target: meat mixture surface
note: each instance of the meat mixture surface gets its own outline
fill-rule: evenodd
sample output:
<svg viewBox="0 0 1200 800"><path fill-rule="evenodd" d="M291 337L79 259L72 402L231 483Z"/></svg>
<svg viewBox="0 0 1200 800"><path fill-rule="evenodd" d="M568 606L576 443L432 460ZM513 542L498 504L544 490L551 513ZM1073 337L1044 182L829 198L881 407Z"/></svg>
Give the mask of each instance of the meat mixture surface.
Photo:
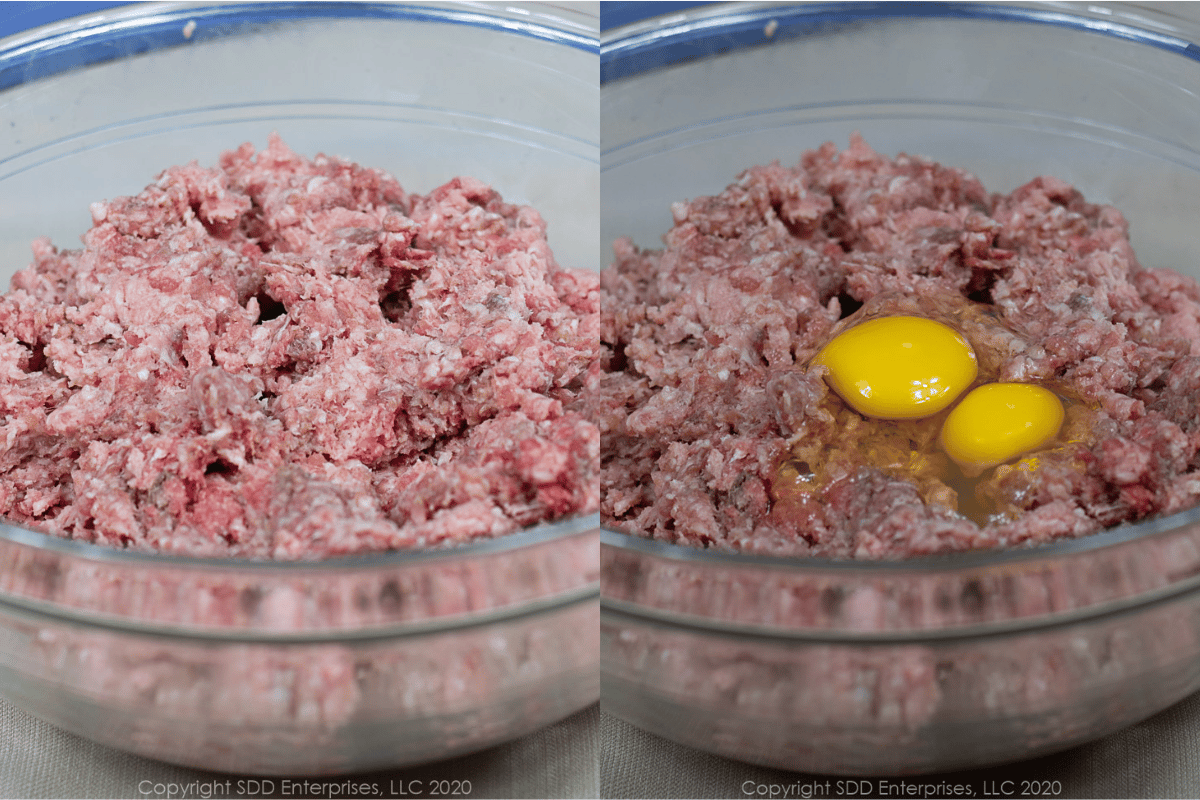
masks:
<svg viewBox="0 0 1200 800"><path fill-rule="evenodd" d="M790 168L775 164L749 169L719 195L675 204L664 250L640 250L626 239L615 243L616 261L602 276L602 378L586 401L603 438L601 511L608 525L660 540L728 550L841 558L890 558L1041 543L1185 508L1200 500L1200 289L1194 281L1169 270L1142 268L1131 249L1126 220L1115 208L1088 203L1073 186L1042 176L1006 195L990 193L969 173L913 156L884 157L855 136L844 152L827 143ZM937 438L950 409L916 420L875 419L855 411L830 389L827 370L811 362L836 335L864 320L897 314L941 321L965 337L979 359L976 386L996 382L1034 384L1054 392L1066 413L1055 439L1018 459L970 475L947 458Z"/></svg>
<svg viewBox="0 0 1200 800"><path fill-rule="evenodd" d="M222 156L217 169L190 165L168 169L139 195L94 204L83 250L58 250L46 239L33 243L35 259L0 300L0 514L16 522L88 542L179 554L291 559L448 544L504 534L541 521L594 510L598 505L599 435L576 407L585 382L596 379L600 304L596 274L559 268L546 241L544 221L534 209L505 203L497 192L477 180L459 177L425 195L407 193L392 176L333 157L302 158L275 137L257 154L249 143Z"/></svg>

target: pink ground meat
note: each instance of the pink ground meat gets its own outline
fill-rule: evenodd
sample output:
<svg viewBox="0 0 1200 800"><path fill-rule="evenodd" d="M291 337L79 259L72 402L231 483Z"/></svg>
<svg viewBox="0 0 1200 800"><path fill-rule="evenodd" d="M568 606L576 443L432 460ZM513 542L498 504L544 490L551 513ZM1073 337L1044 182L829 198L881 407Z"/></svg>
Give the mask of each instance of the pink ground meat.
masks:
<svg viewBox="0 0 1200 800"><path fill-rule="evenodd" d="M1200 286L1169 270L1143 268L1132 253L1125 218L1115 208L1087 203L1078 191L1056 178L1040 177L1006 195L991 194L969 173L912 156L883 157L855 136L843 153L830 143L806 154L794 169L775 164L749 169L721 194L673 205L674 223L662 250L640 250L626 239L615 243L616 263L602 274L604 375L586 401L603 437L601 511L607 523L632 533L697 546L787 555L882 558L1041 543L1185 508L1200 500ZM1039 470L983 478L987 489L1010 512L982 525L937 502L906 477L857 457L891 434L850 411L806 365L843 318L874 303L905 309L960 308L988 380L1045 383L1070 398L1088 436L1041 454ZM823 453L824 462L799 465L819 474L821 489L797 501L780 496L778 475L799 453Z"/></svg>
<svg viewBox="0 0 1200 800"><path fill-rule="evenodd" d="M505 203L497 192L477 180L459 177L423 196L406 192L392 176L333 157L298 157L275 136L261 153L248 144L222 155L218 169L190 165L168 169L139 195L95 204L83 250L57 250L45 238L34 242L35 263L14 277L11 291L0 299L0 513L19 523L89 542L179 554L291 559L448 544L504 534L541 521L595 510L598 505L599 432L576 408L584 384L595 377L599 323L598 280L593 273L559 268L546 241L544 221L534 209Z"/></svg>

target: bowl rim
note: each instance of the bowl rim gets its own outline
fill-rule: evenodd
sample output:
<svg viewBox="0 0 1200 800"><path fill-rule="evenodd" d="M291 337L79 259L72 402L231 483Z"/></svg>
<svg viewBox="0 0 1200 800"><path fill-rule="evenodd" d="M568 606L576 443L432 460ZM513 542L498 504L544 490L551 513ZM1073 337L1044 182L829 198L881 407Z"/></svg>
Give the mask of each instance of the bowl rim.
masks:
<svg viewBox="0 0 1200 800"><path fill-rule="evenodd" d="M914 2L910 0L841 2L782 3L765 0L741 2L720 2L663 14L603 30L600 35L601 85L656 69L784 39L788 34L803 36L836 25L900 19L919 20L944 19L1009 22L1048 25L1104 35L1162 49L1200 62L1200 23L1174 16L1168 7L1112 3L1025 0L980 2Z"/></svg>
<svg viewBox="0 0 1200 800"><path fill-rule="evenodd" d="M104 566L148 568L159 567L225 573L235 572L268 576L292 575L304 577L421 565L430 566L510 553L561 540L586 537L601 526L597 513L575 515L526 527L507 534L457 545L419 549L401 549L330 556L322 559L295 560L238 558L226 556L193 556L114 547L61 537L0 519L0 542L79 561L85 561Z"/></svg>
<svg viewBox="0 0 1200 800"><path fill-rule="evenodd" d="M0 91L82 67L207 40L222 38L266 25L331 19L439 23L471 26L526 37L599 55L599 17L584 6L533 2L508 3L491 0L395 0L388 2L305 2L298 0L246 2L226 1L195 3L177 0L117 6L48 23L0 39Z"/></svg>
<svg viewBox="0 0 1200 800"><path fill-rule="evenodd" d="M1061 557L1066 559L1116 548L1134 542L1170 536L1200 523L1200 504L1171 514L1148 518L1134 523L1120 525L1083 536L1003 549L981 550L942 553L901 559L836 559L824 557L785 556L707 549L665 542L626 532L605 522L601 526L601 544L605 546L663 560L707 566L725 566L730 565L770 569L820 571L843 575L864 574L898 577L908 573L930 573L970 572L1003 565L1022 565Z"/></svg>

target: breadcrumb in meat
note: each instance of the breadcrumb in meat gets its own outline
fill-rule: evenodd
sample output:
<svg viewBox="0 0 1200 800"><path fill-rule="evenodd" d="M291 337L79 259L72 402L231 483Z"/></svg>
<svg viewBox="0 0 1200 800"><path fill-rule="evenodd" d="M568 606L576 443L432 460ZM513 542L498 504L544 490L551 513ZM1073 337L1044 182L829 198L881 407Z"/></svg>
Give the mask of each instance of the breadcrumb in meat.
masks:
<svg viewBox="0 0 1200 800"><path fill-rule="evenodd" d="M273 137L261 153L248 144L222 155L216 169L190 164L168 169L136 196L95 203L82 250L58 250L45 238L33 243L34 260L0 300L0 512L9 519L81 541L180 554L292 559L447 544L501 535L541 521L592 511L598 506L599 431L576 408L586 376L598 357L599 298L596 274L559 268L546 241L544 221L534 209L505 203L495 190L472 178L457 178L425 195L411 194L384 172L323 155L308 161Z"/></svg>

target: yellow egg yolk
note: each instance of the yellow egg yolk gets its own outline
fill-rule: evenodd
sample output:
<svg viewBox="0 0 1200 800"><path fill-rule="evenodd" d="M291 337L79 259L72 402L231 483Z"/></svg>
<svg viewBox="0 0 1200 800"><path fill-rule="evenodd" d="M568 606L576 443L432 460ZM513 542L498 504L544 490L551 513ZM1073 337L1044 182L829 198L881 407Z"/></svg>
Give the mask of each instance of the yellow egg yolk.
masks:
<svg viewBox="0 0 1200 800"><path fill-rule="evenodd" d="M1048 444L1058 434L1064 419L1063 403L1053 392L1036 385L1012 383L992 383L980 386L969 393L947 416L940 435L942 449L969 475L976 475L985 470Z"/></svg>
<svg viewBox="0 0 1200 800"><path fill-rule="evenodd" d="M973 382L979 372L974 350L963 336L945 324L929 319L911 316L889 316L866 321L841 332L819 352L813 363L828 368L827 380L833 390L850 406L865 416L883 419L914 419L932 415L948 406Z"/></svg>

